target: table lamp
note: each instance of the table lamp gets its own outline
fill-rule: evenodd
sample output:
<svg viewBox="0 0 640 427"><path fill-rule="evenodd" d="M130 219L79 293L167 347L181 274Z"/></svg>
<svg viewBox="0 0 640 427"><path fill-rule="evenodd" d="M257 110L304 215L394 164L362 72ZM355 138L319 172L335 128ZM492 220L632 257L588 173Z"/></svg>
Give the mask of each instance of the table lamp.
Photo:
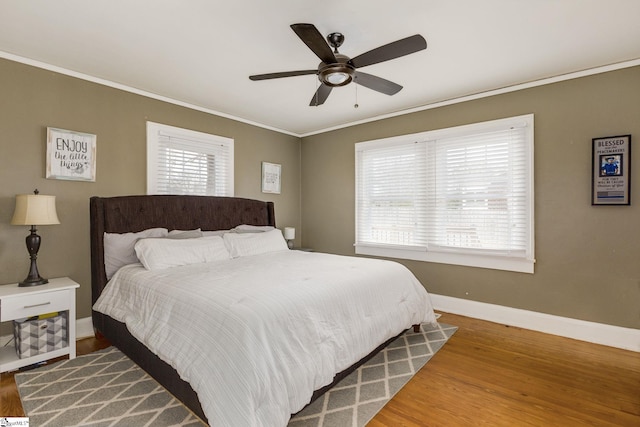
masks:
<svg viewBox="0 0 640 427"><path fill-rule="evenodd" d="M287 242L288 247L289 249L293 249L295 236L295 228L291 227L285 227L284 230L284 237Z"/></svg>
<svg viewBox="0 0 640 427"><path fill-rule="evenodd" d="M38 190L36 189L33 194L24 194L16 195L16 205L13 217L11 221L11 225L28 225L32 227L30 233L26 238L26 244L30 257L31 261L29 273L26 279L19 283L19 287L34 286L48 283L47 279L41 277L38 271L36 260L41 241L41 237L36 232L36 226L41 225L46 225L59 224L55 204L55 196L44 195L40 195Z"/></svg>

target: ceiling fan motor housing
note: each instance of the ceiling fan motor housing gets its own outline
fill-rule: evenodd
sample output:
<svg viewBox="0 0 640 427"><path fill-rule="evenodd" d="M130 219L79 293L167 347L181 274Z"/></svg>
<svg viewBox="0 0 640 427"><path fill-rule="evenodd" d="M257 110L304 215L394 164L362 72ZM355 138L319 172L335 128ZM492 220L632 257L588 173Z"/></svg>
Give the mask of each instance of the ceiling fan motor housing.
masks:
<svg viewBox="0 0 640 427"><path fill-rule="evenodd" d="M337 53L335 55L337 62L329 64L322 62L318 68L318 78L322 83L332 87L344 86L350 83L353 79L355 72L355 68L349 63L350 58L345 55Z"/></svg>

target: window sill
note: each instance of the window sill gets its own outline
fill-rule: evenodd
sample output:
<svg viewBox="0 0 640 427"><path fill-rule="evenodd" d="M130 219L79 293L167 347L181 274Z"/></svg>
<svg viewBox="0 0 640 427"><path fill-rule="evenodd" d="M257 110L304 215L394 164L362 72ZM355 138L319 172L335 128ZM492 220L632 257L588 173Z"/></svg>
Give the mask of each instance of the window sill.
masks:
<svg viewBox="0 0 640 427"><path fill-rule="evenodd" d="M360 245L355 245L355 254L404 259L421 261L474 267L519 272L533 274L535 261L521 258L498 257L494 256L480 255L459 254L435 252L429 252L425 250L412 250Z"/></svg>

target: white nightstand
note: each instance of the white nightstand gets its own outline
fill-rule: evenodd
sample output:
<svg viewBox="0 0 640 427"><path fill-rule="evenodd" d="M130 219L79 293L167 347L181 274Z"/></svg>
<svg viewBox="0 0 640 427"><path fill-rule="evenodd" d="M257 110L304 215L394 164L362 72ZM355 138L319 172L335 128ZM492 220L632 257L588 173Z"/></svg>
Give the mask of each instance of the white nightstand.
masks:
<svg viewBox="0 0 640 427"><path fill-rule="evenodd" d="M57 357L67 355L72 359L76 357L76 323L75 294L79 284L68 278L50 279L49 284L27 287L19 287L17 283L0 286L0 322L2 322L59 311L68 311L68 347L26 358L20 359L15 350L15 346L10 344L4 347L0 347L0 372L6 372Z"/></svg>

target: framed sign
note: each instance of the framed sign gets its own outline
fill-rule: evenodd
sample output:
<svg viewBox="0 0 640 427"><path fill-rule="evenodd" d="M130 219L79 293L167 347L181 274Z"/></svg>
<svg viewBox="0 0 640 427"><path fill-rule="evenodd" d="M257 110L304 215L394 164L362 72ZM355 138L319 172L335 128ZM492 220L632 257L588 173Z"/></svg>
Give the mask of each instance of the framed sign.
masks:
<svg viewBox="0 0 640 427"><path fill-rule="evenodd" d="M281 194L281 165L266 162L262 162L262 193L268 193Z"/></svg>
<svg viewBox="0 0 640 427"><path fill-rule="evenodd" d="M611 137L596 138L592 139L592 205L630 205L631 134Z"/></svg>
<svg viewBox="0 0 640 427"><path fill-rule="evenodd" d="M96 177L96 135L48 127L47 136L46 178L51 179L55 179L89 181L95 181Z"/></svg>

